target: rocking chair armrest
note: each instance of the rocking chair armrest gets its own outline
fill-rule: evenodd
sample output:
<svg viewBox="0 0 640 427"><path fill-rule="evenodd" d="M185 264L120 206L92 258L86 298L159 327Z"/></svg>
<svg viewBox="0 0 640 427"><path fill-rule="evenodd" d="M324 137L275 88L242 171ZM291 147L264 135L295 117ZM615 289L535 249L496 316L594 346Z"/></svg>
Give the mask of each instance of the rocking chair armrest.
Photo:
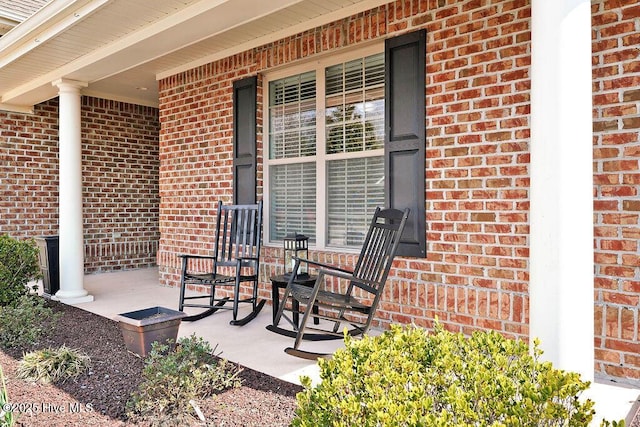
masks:
<svg viewBox="0 0 640 427"><path fill-rule="evenodd" d="M303 262L328 271L337 271L348 274L353 274L353 272L349 270L328 264L326 264L315 261L310 260L303 258L293 256L292 259L298 260L302 263Z"/></svg>
<svg viewBox="0 0 640 427"><path fill-rule="evenodd" d="M320 269L319 272L319 277L323 275L328 275L344 279L353 281L356 286L366 291L372 293L376 293L375 288L379 285L375 281L364 279L354 277L352 273L345 273L341 271L334 271L330 270Z"/></svg>
<svg viewBox="0 0 640 427"><path fill-rule="evenodd" d="M214 260L217 258L214 256L201 255L183 254L178 254L180 255L176 255L180 258L184 258L189 259L189 258L200 259L209 259Z"/></svg>

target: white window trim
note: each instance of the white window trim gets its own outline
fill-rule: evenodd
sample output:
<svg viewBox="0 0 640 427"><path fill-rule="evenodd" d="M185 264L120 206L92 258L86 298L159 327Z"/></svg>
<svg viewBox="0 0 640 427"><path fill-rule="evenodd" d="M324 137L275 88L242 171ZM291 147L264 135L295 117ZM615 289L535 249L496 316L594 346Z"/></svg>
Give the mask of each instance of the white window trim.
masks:
<svg viewBox="0 0 640 427"><path fill-rule="evenodd" d="M308 61L289 66L285 66L263 74L263 109L263 175L264 179L263 214L264 218L263 223L263 245L267 247L281 247L281 241L272 241L270 234L270 193L270 177L269 170L270 166L294 163L298 164L307 162L316 164L316 172L317 182L322 184L316 186L316 209L318 213L317 217L316 240L315 245L310 245L310 249L336 251L347 253L358 253L359 249L354 248L334 247L326 244L327 237L326 174L326 161L331 160L384 156L384 149L371 150L357 153L347 153L325 154L325 126L319 126L316 121L316 156L310 156L303 159L297 158L270 159L269 148L269 82L314 70L316 71L316 92L323 95L316 97L316 120L325 116L325 68L330 66L384 52L384 41L369 44L364 47L327 55Z"/></svg>

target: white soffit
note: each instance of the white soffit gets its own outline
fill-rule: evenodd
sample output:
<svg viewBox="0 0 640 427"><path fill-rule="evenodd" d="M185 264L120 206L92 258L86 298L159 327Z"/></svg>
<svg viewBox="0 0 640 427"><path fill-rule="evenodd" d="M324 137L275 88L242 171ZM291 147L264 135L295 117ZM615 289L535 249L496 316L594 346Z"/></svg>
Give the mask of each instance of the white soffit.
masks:
<svg viewBox="0 0 640 427"><path fill-rule="evenodd" d="M0 104L10 104L25 108L56 96L56 90L50 82L63 77L86 82L90 85L83 93L106 98L154 106L158 103L157 80L254 47L385 4L384 0L119 0L53 0L47 6L7 34L11 40L0 39Z"/></svg>

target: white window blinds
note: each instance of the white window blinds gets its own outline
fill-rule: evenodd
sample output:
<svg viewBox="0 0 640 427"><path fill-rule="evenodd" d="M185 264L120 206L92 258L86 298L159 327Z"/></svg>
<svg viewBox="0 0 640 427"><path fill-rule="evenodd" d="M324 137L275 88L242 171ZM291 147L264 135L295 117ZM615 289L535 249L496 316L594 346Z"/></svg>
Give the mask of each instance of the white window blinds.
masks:
<svg viewBox="0 0 640 427"><path fill-rule="evenodd" d="M275 81L270 83L270 106L269 110L270 120L269 130L270 144L270 159L303 157L315 155L316 147L316 90L315 71L302 74Z"/></svg>
<svg viewBox="0 0 640 427"><path fill-rule="evenodd" d="M376 207L384 205L384 157L371 157L328 161L328 245L341 247L358 246L362 243L368 229L369 223Z"/></svg>
<svg viewBox="0 0 640 427"><path fill-rule="evenodd" d="M282 240L287 234L300 233L306 235L311 243L316 243L316 163L299 163L295 164L275 165L270 168L270 213L269 222L271 239Z"/></svg>
<svg viewBox="0 0 640 427"><path fill-rule="evenodd" d="M373 157L362 157L364 152L384 148L384 55L379 54L328 67L325 74L326 95L325 108L325 123L327 163L327 244L331 246L346 247L358 247L363 241L368 228L368 223L376 207L384 205L384 155Z"/></svg>
<svg viewBox="0 0 640 427"><path fill-rule="evenodd" d="M326 146L327 154L346 152L356 152L383 148L384 134L384 56L379 54L333 66L326 68L326 107L325 111L326 129Z"/></svg>

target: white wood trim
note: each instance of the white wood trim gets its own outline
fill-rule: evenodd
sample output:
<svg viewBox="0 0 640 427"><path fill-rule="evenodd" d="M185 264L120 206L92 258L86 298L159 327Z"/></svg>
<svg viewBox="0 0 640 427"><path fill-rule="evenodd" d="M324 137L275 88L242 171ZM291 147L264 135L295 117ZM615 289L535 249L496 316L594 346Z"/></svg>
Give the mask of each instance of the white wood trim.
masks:
<svg viewBox="0 0 640 427"><path fill-rule="evenodd" d="M77 2L66 0L64 1L55 1L45 6L40 12L35 14L33 18L28 19L15 30L0 38L0 50L4 53L0 59L0 69L70 28L79 20L94 12L110 1L108 0L95 0L73 10L68 10ZM15 47L7 49L10 45Z"/></svg>
<svg viewBox="0 0 640 427"><path fill-rule="evenodd" d="M133 104L157 108L159 107L159 102L150 102L143 98L129 97L119 96L115 96L111 93L98 91L94 91L89 89L82 90L83 95L120 102Z"/></svg>
<svg viewBox="0 0 640 427"><path fill-rule="evenodd" d="M316 223L316 247L322 249L326 249L326 244L328 240L328 235L327 216L328 212L326 188L327 176L326 134L325 117L326 95L325 74L325 67L332 64L324 64L323 61L318 61L318 68L316 72L317 80L317 92L324 95L316 97L316 116L321 119L324 125L316 125L317 139L317 149L316 177L318 185L316 185L316 214L318 219ZM325 58L325 61L332 59L334 63L344 62L341 54L334 57Z"/></svg>
<svg viewBox="0 0 640 427"><path fill-rule="evenodd" d="M593 173L591 43L591 5L589 0L561 0L552 3L545 0L533 0L532 5L531 125L530 248L530 339L540 338L544 359L552 361L557 368L579 372L583 380L592 381L594 376L594 270L593 235Z"/></svg>
<svg viewBox="0 0 640 427"><path fill-rule="evenodd" d="M4 103L0 103L0 111L5 111L21 113L32 114L34 113L34 107L32 106L24 106L8 104Z"/></svg>

